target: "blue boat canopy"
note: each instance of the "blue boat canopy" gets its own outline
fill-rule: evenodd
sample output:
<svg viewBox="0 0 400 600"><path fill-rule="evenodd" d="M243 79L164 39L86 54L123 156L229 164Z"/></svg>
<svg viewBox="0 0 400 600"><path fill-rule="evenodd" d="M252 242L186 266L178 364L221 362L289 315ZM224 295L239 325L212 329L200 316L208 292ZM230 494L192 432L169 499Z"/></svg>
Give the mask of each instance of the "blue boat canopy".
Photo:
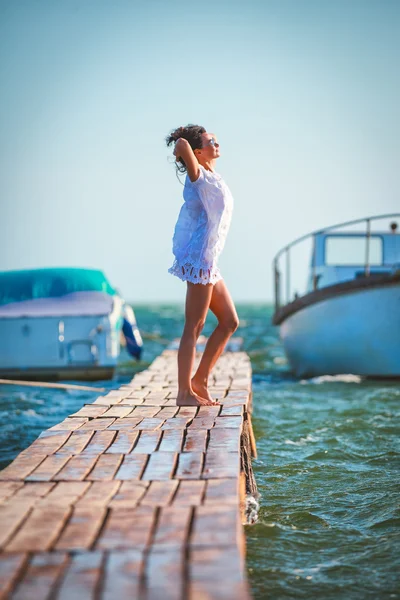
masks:
<svg viewBox="0 0 400 600"><path fill-rule="evenodd" d="M0 272L0 307L10 303L42 298L53 298L76 292L89 291L99 291L112 296L118 293L111 285L101 270L81 268L58 267L60 268L46 268L23 270L4 271Z"/></svg>

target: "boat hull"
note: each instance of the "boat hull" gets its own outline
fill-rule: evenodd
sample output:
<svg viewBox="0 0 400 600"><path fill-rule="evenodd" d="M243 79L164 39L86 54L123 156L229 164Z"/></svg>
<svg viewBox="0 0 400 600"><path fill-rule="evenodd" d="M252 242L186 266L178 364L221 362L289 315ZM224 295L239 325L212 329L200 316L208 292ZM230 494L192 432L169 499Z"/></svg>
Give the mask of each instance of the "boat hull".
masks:
<svg viewBox="0 0 400 600"><path fill-rule="evenodd" d="M280 334L290 366L297 377L308 377L349 373L371 377L400 378L400 282L395 285L358 290L354 290L329 297L301 308L286 318L280 325Z"/></svg>

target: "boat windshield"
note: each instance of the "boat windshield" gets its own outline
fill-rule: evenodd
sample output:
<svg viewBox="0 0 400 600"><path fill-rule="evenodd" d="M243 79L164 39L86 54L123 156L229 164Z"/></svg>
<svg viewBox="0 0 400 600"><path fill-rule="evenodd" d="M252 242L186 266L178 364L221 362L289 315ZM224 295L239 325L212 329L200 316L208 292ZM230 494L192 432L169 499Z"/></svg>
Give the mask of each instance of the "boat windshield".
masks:
<svg viewBox="0 0 400 600"><path fill-rule="evenodd" d="M76 268L45 268L41 269L6 271L0 272L0 306L10 303L42 298L60 297L74 292L89 291L99 291L113 296L118 292L112 287L101 270Z"/></svg>

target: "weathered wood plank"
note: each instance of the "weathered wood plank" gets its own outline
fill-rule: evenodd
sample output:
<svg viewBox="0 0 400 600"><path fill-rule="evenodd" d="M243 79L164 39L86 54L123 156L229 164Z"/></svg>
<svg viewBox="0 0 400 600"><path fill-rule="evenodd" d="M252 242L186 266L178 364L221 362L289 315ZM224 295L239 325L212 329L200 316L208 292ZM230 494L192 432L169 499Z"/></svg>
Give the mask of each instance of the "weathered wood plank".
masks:
<svg viewBox="0 0 400 600"><path fill-rule="evenodd" d="M132 453L137 454L150 454L156 450L158 446L161 436L161 431L157 430L158 431L141 431L140 436L135 446L132 451Z"/></svg>
<svg viewBox="0 0 400 600"><path fill-rule="evenodd" d="M244 406L243 404L231 405L227 405L223 404L220 416L242 416L244 412Z"/></svg>
<svg viewBox="0 0 400 600"><path fill-rule="evenodd" d="M97 597L97 592L101 575L103 556L102 552L92 551L73 555L68 569L57 594L57 600L63 600L80 599L78 600L91 599Z"/></svg>
<svg viewBox="0 0 400 600"><path fill-rule="evenodd" d="M88 418L81 418L73 417L69 418L69 417L62 422L51 427L48 431L73 431L79 429L88 422Z"/></svg>
<svg viewBox="0 0 400 600"><path fill-rule="evenodd" d="M158 600L161 598L164 600L186 600L185 589L185 557L183 551L178 548L167 549L163 548L160 550L152 548L148 554L145 569L145 591L144 593L146 600ZM212 595L207 598L212 598Z"/></svg>
<svg viewBox="0 0 400 600"><path fill-rule="evenodd" d="M208 430L214 427L215 418L213 417L195 417L192 422L188 427L193 430L194 429L204 429Z"/></svg>
<svg viewBox="0 0 400 600"><path fill-rule="evenodd" d="M45 599L49 598L55 587L57 581L67 565L68 559L66 554L45 553L34 555L31 560L26 571L17 586L15 591L12 596L13 600L32 600Z"/></svg>
<svg viewBox="0 0 400 600"><path fill-rule="evenodd" d="M22 554L4 555L0 555L0 600L6 600L9 596L9 594L20 577L23 570L28 559L27 554L21 553Z"/></svg>
<svg viewBox="0 0 400 600"><path fill-rule="evenodd" d="M133 410L133 408L128 406L121 406L117 405L110 408L107 411L101 415L101 418L108 417L123 418L129 415Z"/></svg>
<svg viewBox="0 0 400 600"><path fill-rule="evenodd" d="M139 507L132 509L110 509L108 517L98 540L96 544L96 548L106 550L126 549L133 548L139 550L143 550L149 545L155 521L156 509L149 507Z"/></svg>
<svg viewBox="0 0 400 600"><path fill-rule="evenodd" d="M82 432L78 431L72 433L64 445L59 448L56 453L61 454L73 455L81 453L87 445L94 434L94 432Z"/></svg>
<svg viewBox="0 0 400 600"><path fill-rule="evenodd" d="M69 415L71 417L96 418L103 414L107 411L107 407L92 405L94 404L89 404L91 405L86 405L73 414Z"/></svg>
<svg viewBox="0 0 400 600"><path fill-rule="evenodd" d="M238 477L240 470L240 452L226 452L219 450L209 450L206 454L204 469L202 475L202 479L217 478L221 478Z"/></svg>
<svg viewBox="0 0 400 600"><path fill-rule="evenodd" d="M170 479L173 475L177 458L177 452L156 452L150 455L149 460L144 473L141 478L144 481L164 481Z"/></svg>
<svg viewBox="0 0 400 600"><path fill-rule="evenodd" d="M183 448L183 452L205 452L206 448L207 439L208 431L204 429L198 430L187 430L184 444Z"/></svg>
<svg viewBox="0 0 400 600"><path fill-rule="evenodd" d="M0 502L1 502L14 495L17 490L24 485L23 481L0 481Z"/></svg>
<svg viewBox="0 0 400 600"><path fill-rule="evenodd" d="M33 455L19 455L4 469L0 473L0 481L15 480L22 480L32 472L46 459L46 455L35 454Z"/></svg>
<svg viewBox="0 0 400 600"><path fill-rule="evenodd" d="M52 480L59 481L80 481L84 480L94 466L97 460L97 455L90 454L86 456L78 455L71 458L61 471L54 476Z"/></svg>
<svg viewBox="0 0 400 600"><path fill-rule="evenodd" d="M148 459L148 454L130 454L124 456L123 461L115 476L115 479L124 481L127 480L138 480L140 479Z"/></svg>
<svg viewBox="0 0 400 600"><path fill-rule="evenodd" d="M55 550L60 551L64 550L66 551L89 550L96 539L106 515L106 509L100 507L97 505L91 508L75 508L58 541L55 546Z"/></svg>
<svg viewBox="0 0 400 600"><path fill-rule="evenodd" d="M54 434L50 436L39 437L26 449L23 452L24 455L33 454L31 453L51 455L56 452L68 439L71 435L70 431L62 432L54 432Z"/></svg>
<svg viewBox="0 0 400 600"><path fill-rule="evenodd" d="M137 549L130 549L123 551L111 552L107 554L104 570L104 578L102 594L102 600L106 600L133 599L140 598L140 588L141 580L144 564L143 552Z"/></svg>
<svg viewBox="0 0 400 600"><path fill-rule="evenodd" d="M216 405L218 406L200 406L197 415L197 417L205 417L214 418L218 416L221 410L221 405Z"/></svg>
<svg viewBox="0 0 400 600"><path fill-rule="evenodd" d="M76 503L78 500L90 486L90 482L76 481L71 481L65 482L61 481L61 482L56 483L55 487L41 500L40 504L42 507L52 505L57 507L66 506L70 506Z"/></svg>
<svg viewBox="0 0 400 600"><path fill-rule="evenodd" d="M106 418L100 417L88 421L83 425L80 428L81 431L99 431L104 430L111 426L114 422L116 418Z"/></svg>
<svg viewBox="0 0 400 600"><path fill-rule="evenodd" d="M110 431L107 430L103 431L95 431L90 441L80 455L82 456L95 455L99 455L106 451L112 443L116 435L116 431Z"/></svg>
<svg viewBox="0 0 400 600"><path fill-rule="evenodd" d="M152 481L145 495L141 501L141 506L164 506L169 505L171 501L179 482L175 479L171 480L165 481Z"/></svg>
<svg viewBox="0 0 400 600"><path fill-rule="evenodd" d="M152 546L154 550L181 548L183 550L188 540L188 535L192 514L192 508L188 506L168 506L161 509L154 536Z"/></svg>
<svg viewBox="0 0 400 600"><path fill-rule="evenodd" d="M180 506L199 506L202 502L202 501L206 486L206 482L199 480L200 481L192 480L181 480L177 492L174 497L173 502L173 506L179 505Z"/></svg>
<svg viewBox="0 0 400 600"><path fill-rule="evenodd" d="M54 475L60 471L63 466L67 463L70 457L65 455L59 455L55 454L50 456L49 456L29 475L24 479L27 481L35 481L39 482L41 481L46 482L51 480Z"/></svg>
<svg viewBox="0 0 400 600"><path fill-rule="evenodd" d="M240 448L240 443L241 429L239 428L230 429L230 428L220 428L214 427L209 433L208 451L213 450L223 450L226 452L239 452Z"/></svg>
<svg viewBox="0 0 400 600"><path fill-rule="evenodd" d="M97 481L92 483L83 496L75 504L76 508L105 507L108 505L111 500L117 493L122 483L118 481Z"/></svg>
<svg viewBox="0 0 400 600"><path fill-rule="evenodd" d="M99 456L97 461L94 467L90 473L86 478L86 480L93 481L111 481L118 469L123 459L124 455L120 454L104 454Z"/></svg>
<svg viewBox="0 0 400 600"><path fill-rule="evenodd" d="M177 415L180 418L186 418L193 419L196 415L198 411L198 407L179 407Z"/></svg>
<svg viewBox="0 0 400 600"><path fill-rule="evenodd" d="M206 547L204 548L192 548L189 557L189 575L188 600L196 600L200 598L211 598L214 600L249 600L250 596L247 584L244 580L244 567L236 547Z"/></svg>
<svg viewBox="0 0 400 600"><path fill-rule="evenodd" d="M140 407L136 407L133 411L132 416L136 417L147 418L152 418L160 412L161 408L162 407L156 406L158 407L144 406L138 406Z"/></svg>
<svg viewBox="0 0 400 600"><path fill-rule="evenodd" d="M131 431L137 427L143 419L140 417L136 418L130 417L125 418L117 419L110 427L109 425L109 430L127 431Z"/></svg>
<svg viewBox="0 0 400 600"><path fill-rule="evenodd" d="M243 417L241 416L225 416L223 417L217 417L215 420L215 425L213 425L217 428L237 428L241 429L243 422Z"/></svg>
<svg viewBox="0 0 400 600"><path fill-rule="evenodd" d="M145 430L152 431L160 429L164 422L164 420L163 419L153 418L149 418L145 417L140 423L137 428L141 430Z"/></svg>
<svg viewBox="0 0 400 600"><path fill-rule="evenodd" d="M179 460L175 478L180 479L200 479L201 474L203 466L203 460L204 454L201 452L187 452L179 454Z"/></svg>
<svg viewBox="0 0 400 600"><path fill-rule="evenodd" d="M116 437L110 446L107 448L106 453L125 454L129 454L132 450L137 440L139 435L139 431L131 431L133 432L126 431L118 432Z"/></svg>
<svg viewBox="0 0 400 600"><path fill-rule="evenodd" d="M109 503L109 507L119 509L136 507L139 503L144 495L149 485L149 482L133 481L123 481L118 491Z"/></svg>
<svg viewBox="0 0 400 600"><path fill-rule="evenodd" d="M25 551L32 552L39 552L49 550L61 531L70 513L70 507L60 507L50 506L34 508L23 525L17 532L5 548L7 552L21 552Z"/></svg>
<svg viewBox="0 0 400 600"><path fill-rule="evenodd" d="M159 451L180 452L182 447L184 434L184 430L174 429L168 429L163 431L162 436L161 442L158 449Z"/></svg>
<svg viewBox="0 0 400 600"><path fill-rule="evenodd" d="M219 505L228 504L239 505L239 480L235 477L230 479L208 479L204 499L204 504L207 505L214 504Z"/></svg>
<svg viewBox="0 0 400 600"><path fill-rule="evenodd" d="M192 546L213 547L213 546L238 547L240 536L243 535L240 519L240 514L238 506L226 506L200 506L195 508L192 536L190 542Z"/></svg>
<svg viewBox="0 0 400 600"><path fill-rule="evenodd" d="M36 501L36 498L25 498L17 501L12 498L2 503L0 507L0 549L4 547L11 537L11 536L24 521L28 516L32 508Z"/></svg>

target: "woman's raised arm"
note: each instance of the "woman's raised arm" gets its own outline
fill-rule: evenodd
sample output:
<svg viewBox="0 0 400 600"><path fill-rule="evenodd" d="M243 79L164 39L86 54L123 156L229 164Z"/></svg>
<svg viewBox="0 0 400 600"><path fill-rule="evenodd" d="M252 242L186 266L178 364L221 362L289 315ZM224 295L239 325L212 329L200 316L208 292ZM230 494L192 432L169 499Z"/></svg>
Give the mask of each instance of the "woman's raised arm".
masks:
<svg viewBox="0 0 400 600"><path fill-rule="evenodd" d="M178 138L175 145L174 153L177 161L181 156L186 166L187 172L189 177L192 182L196 181L200 175L199 163L189 143L186 139L182 138Z"/></svg>

